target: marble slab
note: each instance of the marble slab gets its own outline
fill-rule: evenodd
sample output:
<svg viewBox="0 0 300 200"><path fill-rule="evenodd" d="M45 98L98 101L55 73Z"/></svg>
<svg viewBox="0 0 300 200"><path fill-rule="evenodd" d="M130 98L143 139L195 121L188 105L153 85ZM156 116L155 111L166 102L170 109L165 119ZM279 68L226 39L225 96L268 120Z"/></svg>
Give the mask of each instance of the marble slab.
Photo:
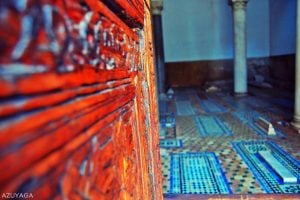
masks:
<svg viewBox="0 0 300 200"><path fill-rule="evenodd" d="M259 155L270 165L273 170L277 172L278 175L282 178L284 183L297 183L297 177L292 174L288 169L275 158L270 151L258 151Z"/></svg>

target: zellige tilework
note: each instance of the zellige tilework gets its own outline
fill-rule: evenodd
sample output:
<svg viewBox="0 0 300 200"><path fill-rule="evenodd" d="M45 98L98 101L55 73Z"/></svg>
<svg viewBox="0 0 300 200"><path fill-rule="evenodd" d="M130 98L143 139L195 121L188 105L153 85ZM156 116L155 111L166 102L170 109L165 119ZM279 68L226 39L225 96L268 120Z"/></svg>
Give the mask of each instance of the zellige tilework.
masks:
<svg viewBox="0 0 300 200"><path fill-rule="evenodd" d="M209 136L219 136L232 134L232 132L226 123L223 122L219 117L215 116L208 116L203 115L199 116L195 116L194 119L200 135L204 137Z"/></svg>
<svg viewBox="0 0 300 200"><path fill-rule="evenodd" d="M212 152L217 156L218 160L232 193L237 194L251 194L268 193L259 180L258 175L252 172L252 170L240 155L233 147L232 142L250 142L261 141L275 143L286 151L287 155L293 157L292 164L296 160L300 160L300 139L299 135L290 125L288 120L294 115L291 110L272 102L272 99L281 98L287 98L287 95L280 91L260 89L249 87L249 94L254 94L243 98L236 98L231 95L231 91L224 91L213 93L206 93L199 89L191 92L182 88L179 90L175 89L175 96L184 95L189 99L189 103L195 114L191 115L175 115L176 124L175 128L166 128L166 133L165 138L173 138L178 140L182 140L183 146L180 148L161 148L161 157L163 177L163 190L165 194L171 194L175 192L192 192L196 193L200 190L198 185L193 189L193 183L186 186L179 184L179 189L174 190L176 183L173 176L175 172L175 179L180 180L180 175L172 168L171 155L192 152L201 154L205 152ZM199 116L215 117L228 126L232 133L217 136L209 134L216 130L220 130L219 126L214 127L215 122L209 122L207 128L207 136L203 137L199 132L199 126L194 118ZM264 134L257 133L252 124L253 117L261 116L269 121L284 134L285 137L268 137ZM218 104L225 108L226 112L206 112L199 102L199 98L202 100L212 100ZM277 188L283 193L299 193L299 183L295 184L279 184ZM181 101L176 98L169 102L168 107L169 112L176 112L177 108L176 103ZM195 174L194 163L186 166L190 174ZM280 176L276 176L276 172L270 166L266 167L272 175L280 180ZM244 112L245 115L242 120L234 114L237 112ZM187 158L185 163L193 163L196 161ZM207 185L210 180L207 178L201 178ZM185 175L186 179L193 179L192 176ZM259 156L260 161L264 161L263 157ZM206 192L214 192L211 188ZM214 121L210 117L208 121ZM269 166L265 161L264 165ZM182 158L174 158L176 159L182 160ZM184 170L180 170L179 173Z"/></svg>
<svg viewBox="0 0 300 200"><path fill-rule="evenodd" d="M183 154L171 154L171 172L170 189L170 193L196 194L227 194L231 193L231 189L230 189L226 179L218 161L214 153L185 153Z"/></svg>
<svg viewBox="0 0 300 200"><path fill-rule="evenodd" d="M195 113L191 104L189 101L177 101L175 102L177 111L177 115L182 116L194 115Z"/></svg>
<svg viewBox="0 0 300 200"><path fill-rule="evenodd" d="M257 112L255 111L235 111L237 112L233 112L233 115L239 119L241 120L241 122L247 125L252 129L258 134L262 136L269 137L285 137L283 133L279 130L275 128L276 134L276 136L270 136L268 135L261 129L256 125L256 120L260 118L258 117L261 117L267 120L265 116L263 116Z"/></svg>
<svg viewBox="0 0 300 200"><path fill-rule="evenodd" d="M213 100L211 99L206 99L208 100L197 98L199 99L199 103L204 110L208 113L221 113L226 112L226 109L224 107Z"/></svg>
<svg viewBox="0 0 300 200"><path fill-rule="evenodd" d="M258 180L263 188L268 193L300 193L299 187L300 185L300 162L296 160L274 143L269 141L241 141L239 142L233 142L233 146ZM266 161L267 160L263 159L260 152L267 152L271 153L274 158L286 168L292 175L296 177L296 183L286 183L283 181L281 176L272 165L276 165L274 163Z"/></svg>
<svg viewBox="0 0 300 200"><path fill-rule="evenodd" d="M163 148L178 148L182 147L183 143L182 140L178 139L160 139L160 147Z"/></svg>

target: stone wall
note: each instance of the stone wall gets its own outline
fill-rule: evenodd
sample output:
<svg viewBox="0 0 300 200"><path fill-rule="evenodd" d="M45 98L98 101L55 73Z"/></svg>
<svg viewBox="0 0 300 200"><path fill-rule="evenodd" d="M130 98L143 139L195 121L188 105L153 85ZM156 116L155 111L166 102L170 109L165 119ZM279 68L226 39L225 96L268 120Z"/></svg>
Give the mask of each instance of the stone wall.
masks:
<svg viewBox="0 0 300 200"><path fill-rule="evenodd" d="M271 82L274 86L275 87L286 89L293 91L294 90L295 80L295 54L288 54L290 55L272 56L270 58L270 72Z"/></svg>
<svg viewBox="0 0 300 200"><path fill-rule="evenodd" d="M166 63L166 77L167 85L175 87L192 86L197 86L201 87L208 83L215 82L232 82L233 76L233 59L226 59L224 60L212 60L200 61L178 62ZM277 56L258 58L247 58L248 74L248 81L251 82L257 79L261 79L265 82L272 85L274 87L285 89L293 89L294 81L295 59L294 55L285 55L281 56Z"/></svg>

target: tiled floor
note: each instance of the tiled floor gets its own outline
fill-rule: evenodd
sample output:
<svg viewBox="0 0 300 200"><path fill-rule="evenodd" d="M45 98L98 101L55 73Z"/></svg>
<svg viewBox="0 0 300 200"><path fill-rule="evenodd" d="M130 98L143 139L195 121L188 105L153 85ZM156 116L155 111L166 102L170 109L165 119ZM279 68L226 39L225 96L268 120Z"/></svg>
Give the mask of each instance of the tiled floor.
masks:
<svg viewBox="0 0 300 200"><path fill-rule="evenodd" d="M176 193L213 194L217 193L224 194L230 194L231 192L230 188L225 177L222 169L215 154L213 153L181 153L177 154L171 154L171 172L170 193ZM194 167L195 165L200 167Z"/></svg>
<svg viewBox="0 0 300 200"><path fill-rule="evenodd" d="M162 151L161 158L163 174L163 187L164 193L169 194L174 193L174 189L170 188L170 184L175 178L170 173L180 169L179 173L185 174L185 163L174 169L174 156L181 153L214 153L229 185L230 190L235 194L247 194L268 193L273 192L265 187L255 171L236 150L233 146L233 142L258 141L269 141L277 145L283 150L296 160L300 161L300 135L295 131L286 123L291 120L293 112L291 108L292 96L286 92L282 92L269 90L263 90L256 88L251 88L248 97L238 99L231 96L229 92L206 93L198 89L191 88L185 89L175 89L175 97L169 104L169 112L175 113L176 121L176 134L173 129L168 127L165 136L167 138L175 138L183 141L182 147L166 148ZM270 137L265 134L256 127L254 121L257 116L260 116L271 121L279 135ZM208 164L204 162L204 164L189 164L188 171L195 167L204 166ZM300 177L298 177L298 182L291 192L298 193L298 189L300 182ZM187 191L182 193L205 193L200 191ZM300 170L300 163L296 161L296 170ZM283 188L286 186L281 186L281 193L285 192ZM188 105L186 111L183 105ZM196 173L197 169L189 173ZM199 116L202 120L196 120ZM180 185L182 192L184 187ZM242 118L238 115L242 113ZM187 178L182 175L182 179ZM224 134L219 132L223 130ZM176 112L179 108L179 113ZM184 101L184 104L180 103Z"/></svg>

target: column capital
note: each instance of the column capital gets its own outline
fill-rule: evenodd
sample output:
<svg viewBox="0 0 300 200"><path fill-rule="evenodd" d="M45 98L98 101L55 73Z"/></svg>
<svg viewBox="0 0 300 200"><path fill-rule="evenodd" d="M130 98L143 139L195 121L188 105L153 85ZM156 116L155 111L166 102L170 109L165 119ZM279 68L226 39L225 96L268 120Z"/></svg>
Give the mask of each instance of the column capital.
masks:
<svg viewBox="0 0 300 200"><path fill-rule="evenodd" d="M246 9L246 6L248 2L248 0L228 0L229 4L230 5L234 8L232 9Z"/></svg>
<svg viewBox="0 0 300 200"><path fill-rule="evenodd" d="M163 10L163 0L151 0L151 6L152 14L155 15L161 15L161 11Z"/></svg>

